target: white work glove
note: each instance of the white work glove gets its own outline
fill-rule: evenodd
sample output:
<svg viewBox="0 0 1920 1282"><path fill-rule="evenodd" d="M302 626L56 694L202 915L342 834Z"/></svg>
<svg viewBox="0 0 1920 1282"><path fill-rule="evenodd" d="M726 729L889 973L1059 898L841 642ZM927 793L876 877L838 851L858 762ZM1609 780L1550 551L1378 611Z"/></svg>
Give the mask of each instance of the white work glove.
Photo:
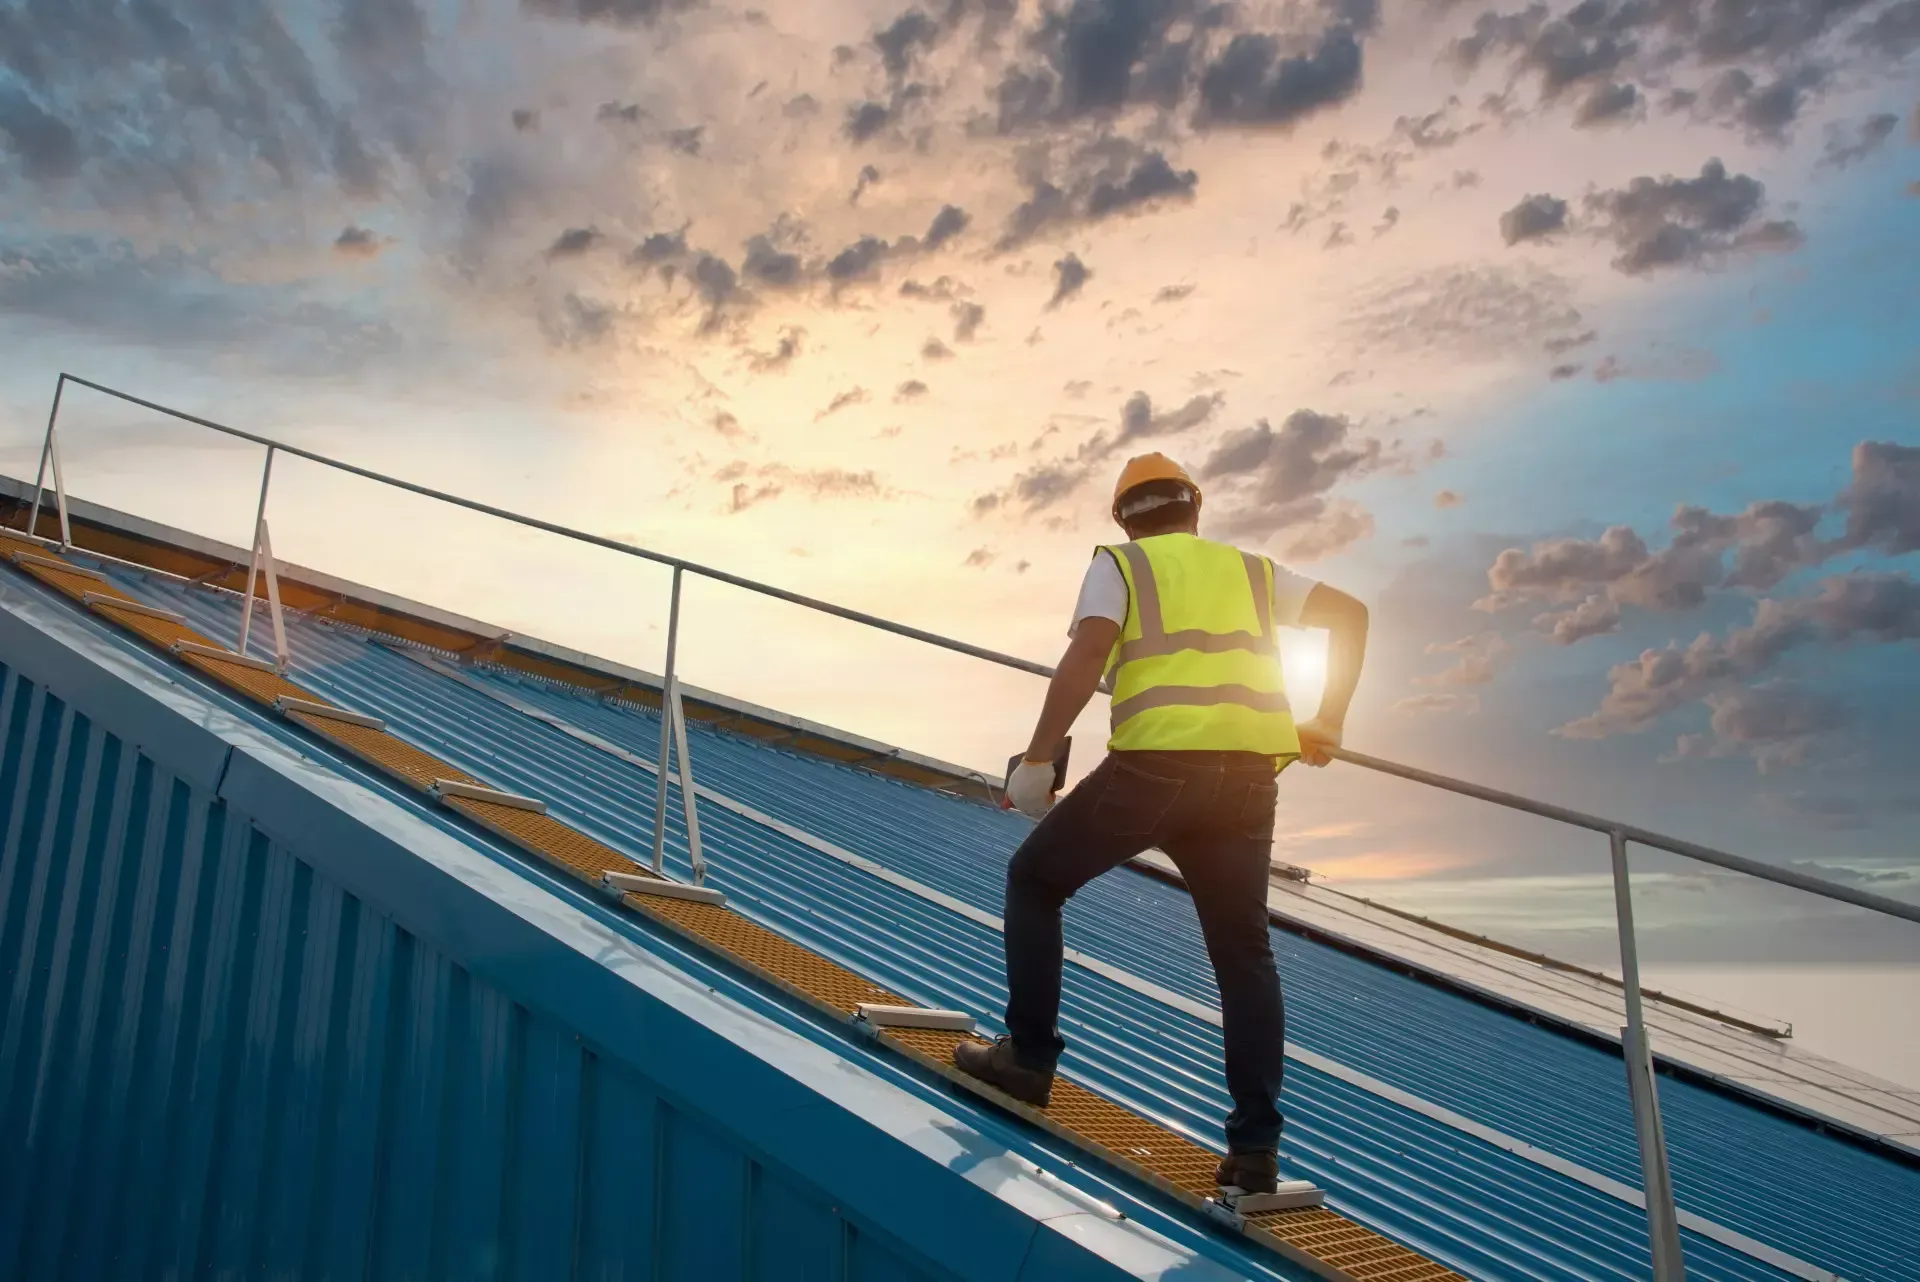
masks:
<svg viewBox="0 0 1920 1282"><path fill-rule="evenodd" d="M1007 781L1005 794L1013 807L1030 818L1037 820L1045 815L1053 803L1054 765L1050 762L1035 763L1022 760Z"/></svg>

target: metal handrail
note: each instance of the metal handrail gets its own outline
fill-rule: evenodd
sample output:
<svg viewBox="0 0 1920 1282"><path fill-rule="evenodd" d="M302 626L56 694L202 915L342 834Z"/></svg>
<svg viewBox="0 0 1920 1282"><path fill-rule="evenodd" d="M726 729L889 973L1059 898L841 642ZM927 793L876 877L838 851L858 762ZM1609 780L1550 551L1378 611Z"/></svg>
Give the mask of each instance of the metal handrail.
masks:
<svg viewBox="0 0 1920 1282"><path fill-rule="evenodd" d="M1645 1028L1627 856L1631 842L1889 916L1920 923L1920 907L1642 828L1342 748L1329 750L1335 760L1608 836L1621 960L1626 1026L1622 1028L1622 1048L1641 1161L1653 1272L1658 1282L1685 1278L1685 1270L1650 1048ZM695 879L704 872L675 671L682 577L691 574L1021 672L1051 678L1052 667L827 602L673 556L461 497L163 405L63 371L56 386L26 531L34 538L49 462L53 470L63 546L72 546L55 430L65 384L70 382L168 417L263 446L268 452L256 524L256 560L274 452L286 453L355 476L537 530L666 566L673 570L652 857L654 870L662 870L669 754L677 748Z"/></svg>
<svg viewBox="0 0 1920 1282"><path fill-rule="evenodd" d="M1048 678L1054 675L1053 667L862 612L677 557L455 495L160 404L72 374L62 373L58 378L164 415L366 479L513 523L635 557L1015 670ZM1620 832L1630 841L1884 914L1920 922L1920 907L1628 824L1345 749L1333 749L1330 755L1347 763L1604 834ZM55 414L60 406L56 387Z"/></svg>

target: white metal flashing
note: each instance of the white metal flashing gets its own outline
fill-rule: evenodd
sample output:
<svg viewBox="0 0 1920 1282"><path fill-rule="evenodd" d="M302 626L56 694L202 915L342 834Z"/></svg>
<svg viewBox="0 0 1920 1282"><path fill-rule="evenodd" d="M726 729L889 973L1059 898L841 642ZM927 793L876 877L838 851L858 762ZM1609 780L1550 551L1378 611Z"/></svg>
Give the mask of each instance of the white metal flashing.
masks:
<svg viewBox="0 0 1920 1282"><path fill-rule="evenodd" d="M170 648L173 655L192 655L232 663L267 672L279 672L278 667L270 661L240 654L219 647L181 640L174 642Z"/></svg>
<svg viewBox="0 0 1920 1282"><path fill-rule="evenodd" d="M611 888L638 895L677 899L723 907L727 903L724 893L710 887L688 885L647 875L628 874L609 870L602 873L602 883Z"/></svg>
<svg viewBox="0 0 1920 1282"><path fill-rule="evenodd" d="M385 730L386 722L378 717L300 698L282 695L274 700L274 709L284 715L295 713L329 720L333 720L377 730Z"/></svg>
<svg viewBox="0 0 1920 1282"><path fill-rule="evenodd" d="M57 559L23 551L11 553L11 559L17 564L73 574L103 582L107 581L106 576L100 571L87 567L70 564Z"/></svg>
<svg viewBox="0 0 1920 1282"><path fill-rule="evenodd" d="M544 801L482 786L446 779L435 779L429 790L436 799L460 798L544 814L547 808Z"/></svg>
<svg viewBox="0 0 1920 1282"><path fill-rule="evenodd" d="M82 596L83 604L95 608L103 607L162 620L185 626L187 621L184 616L175 611L149 605L123 597L94 592L85 592Z"/></svg>
<svg viewBox="0 0 1920 1282"><path fill-rule="evenodd" d="M857 1008L857 1017L876 1027L895 1027L964 1032L969 1033L974 1030L975 1021L972 1015L963 1011L868 1003L861 1003Z"/></svg>

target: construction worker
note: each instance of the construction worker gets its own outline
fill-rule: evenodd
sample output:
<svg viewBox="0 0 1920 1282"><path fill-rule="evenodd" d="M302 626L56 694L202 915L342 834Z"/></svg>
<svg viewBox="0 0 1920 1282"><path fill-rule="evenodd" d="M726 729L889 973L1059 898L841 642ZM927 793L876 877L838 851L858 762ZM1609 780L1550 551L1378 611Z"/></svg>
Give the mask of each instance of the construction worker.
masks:
<svg viewBox="0 0 1920 1282"><path fill-rule="evenodd" d="M1005 1035L993 1044L965 1043L953 1052L957 1067L1032 1106L1046 1108L1063 1042L1057 1028L1063 957L1062 906L1083 884L1148 849L1157 847L1174 861L1192 895L1221 996L1227 1086L1234 1106L1225 1126L1228 1153L1215 1173L1220 1186L1269 1193L1277 1184L1284 1041L1282 996L1270 944L1266 901L1278 772L1296 759L1321 767L1338 745L1364 653L1369 615L1360 601L1258 556L1197 536L1202 491L1176 462L1153 452L1127 461L1114 490L1112 513L1131 541L1097 549L1083 582L1065 654L1053 677L1027 751L1006 782L1011 804L1039 822L1009 862L1004 934L1009 990ZM1292 624L1330 631L1325 691L1315 718L1296 727L1285 695L1274 629ZM1065 735L1110 669L1113 677L1111 732L1106 759L1055 806L1053 761Z"/></svg>

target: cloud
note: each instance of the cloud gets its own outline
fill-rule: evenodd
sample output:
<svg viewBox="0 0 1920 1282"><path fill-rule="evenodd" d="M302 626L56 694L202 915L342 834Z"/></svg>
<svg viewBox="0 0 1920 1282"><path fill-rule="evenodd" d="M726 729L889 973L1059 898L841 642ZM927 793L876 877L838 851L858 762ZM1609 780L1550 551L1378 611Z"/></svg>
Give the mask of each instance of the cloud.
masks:
<svg viewBox="0 0 1920 1282"><path fill-rule="evenodd" d="M1050 310L1078 295L1093 273L1076 254L1069 253L1054 263L1056 286L1053 294L1047 305Z"/></svg>
<svg viewBox="0 0 1920 1282"><path fill-rule="evenodd" d="M902 283L899 290L900 296L922 300L950 301L966 291L966 287L950 277L942 275L929 285L912 278Z"/></svg>
<svg viewBox="0 0 1920 1282"><path fill-rule="evenodd" d="M1709 733L1680 736L1672 756L1677 759L1750 756L1761 775L1803 764L1821 739L1847 725L1846 707L1833 697L1804 690L1785 682L1769 682L1750 688L1716 691L1705 696L1703 701L1710 710Z"/></svg>
<svg viewBox="0 0 1920 1282"><path fill-rule="evenodd" d="M961 234L969 226L971 219L967 212L956 205L946 204L938 211L921 243L924 249L931 252L942 248Z"/></svg>
<svg viewBox="0 0 1920 1282"><path fill-rule="evenodd" d="M799 327L790 326L783 329L774 349L768 352L754 352L749 354L749 366L755 373L768 373L781 371L789 367L801 351L805 332Z"/></svg>
<svg viewBox="0 0 1920 1282"><path fill-rule="evenodd" d="M1415 714L1457 711L1474 713L1479 711L1480 703L1478 694L1454 692L1428 692L1398 700L1392 706L1392 711Z"/></svg>
<svg viewBox="0 0 1920 1282"><path fill-rule="evenodd" d="M867 235L842 250L827 262L825 269L828 279L836 285L872 277L877 274L880 263L892 252L892 246L877 237Z"/></svg>
<svg viewBox="0 0 1920 1282"><path fill-rule="evenodd" d="M1499 225L1503 240L1510 246L1530 241L1549 239L1566 229L1569 206L1566 201L1546 194L1534 194L1527 197L1500 216Z"/></svg>
<svg viewBox="0 0 1920 1282"><path fill-rule="evenodd" d="M954 322L954 341L959 342L971 342L975 338L980 327L984 322L986 314L985 308L980 304L962 301L953 303L950 309Z"/></svg>
<svg viewBox="0 0 1920 1282"><path fill-rule="evenodd" d="M23 173L29 180L45 183L72 177L78 170L83 159L79 139L72 126L48 111L17 85L0 88L0 133L19 162Z"/></svg>
<svg viewBox="0 0 1920 1282"><path fill-rule="evenodd" d="M1199 179L1195 170L1177 170L1162 152L1117 136L1104 136L1061 153L1040 144L1023 149L1015 168L1029 194L1010 214L997 244L1002 251L1018 248L1045 231L1141 213L1168 203L1186 203L1193 200Z"/></svg>
<svg viewBox="0 0 1920 1282"><path fill-rule="evenodd" d="M1008 489L977 497L971 506L980 515L1017 502L1030 514L1047 507L1077 491L1102 464L1144 442L1185 435L1211 422L1225 400L1221 393L1196 395L1172 410L1157 411L1146 392L1134 392L1121 407L1118 429L1111 433L1102 429L1077 448L1072 456L1038 464L1017 476Z"/></svg>
<svg viewBox="0 0 1920 1282"><path fill-rule="evenodd" d="M1880 113L1869 117L1850 130L1831 126L1820 164L1835 168L1844 168L1874 153L1891 137L1900 122L1894 113Z"/></svg>
<svg viewBox="0 0 1920 1282"><path fill-rule="evenodd" d="M886 104L874 101L866 101L849 107L843 125L844 135L857 144L867 142L885 129L892 120L892 112Z"/></svg>
<svg viewBox="0 0 1920 1282"><path fill-rule="evenodd" d="M1862 641L1883 644L1920 641L1920 585L1901 573L1856 571L1823 579L1812 596L1788 600L1768 598L1758 602L1753 623L1717 639L1704 633L1688 646L1645 650L1637 660L1612 667L1608 692L1595 712L1559 727L1554 733L1580 740L1644 731L1668 712L1767 673L1791 650L1817 642L1836 647Z"/></svg>
<svg viewBox="0 0 1920 1282"><path fill-rule="evenodd" d="M685 257L689 251L683 230L670 233L656 233L646 236L630 253L629 260L633 265L641 267L655 266L675 262Z"/></svg>
<svg viewBox="0 0 1920 1282"><path fill-rule="evenodd" d="M1431 643L1424 648L1427 655L1457 655L1454 665L1436 674L1416 678L1416 684L1445 687L1478 686L1491 683L1496 667L1510 655L1510 645L1498 632L1486 632L1461 638L1450 643Z"/></svg>
<svg viewBox="0 0 1920 1282"><path fill-rule="evenodd" d="M815 415L816 422L851 406L865 403L869 396L865 388L856 387L835 395L826 406Z"/></svg>
<svg viewBox="0 0 1920 1282"><path fill-rule="evenodd" d="M1895 556L1920 550L1920 448L1887 442L1862 441L1852 452L1852 480L1835 501L1847 516L1842 546L1850 550L1873 547Z"/></svg>
<svg viewBox="0 0 1920 1282"><path fill-rule="evenodd" d="M1499 361L1544 342L1573 339L1588 328L1579 310L1572 305L1572 285L1564 278L1525 261L1495 266L1448 267L1422 271L1358 291L1344 326L1356 354L1377 351L1462 357Z"/></svg>
<svg viewBox="0 0 1920 1282"><path fill-rule="evenodd" d="M1668 524L1674 535L1667 547L1655 553L1630 526L1611 526L1597 539L1558 538L1502 551L1488 570L1489 594L1474 604L1479 610L1498 611L1526 602L1572 604L1570 609L1538 615L1532 623L1557 643L1570 644L1619 629L1622 606L1669 612L1697 609L1715 589L1769 590L1799 571L1816 567L1845 552L1871 549L1898 556L1920 549L1920 448L1864 440L1853 449L1851 482L1828 504L1807 505L1777 500L1757 501L1736 515L1721 515L1693 505L1679 506ZM1822 538L1817 529L1829 511L1845 516L1845 531L1835 539Z"/></svg>
<svg viewBox="0 0 1920 1282"><path fill-rule="evenodd" d="M715 473L714 479L723 483L732 482L727 511L735 515L763 502L796 492L817 499L881 499L892 497L893 493L871 470L859 471L838 468L800 469L777 463L750 469L745 463L737 462Z"/></svg>
<svg viewBox="0 0 1920 1282"><path fill-rule="evenodd" d="M669 130L665 136L669 149L681 154L698 157L701 153L706 126L702 125Z"/></svg>
<svg viewBox="0 0 1920 1282"><path fill-rule="evenodd" d="M800 284L803 278L803 263L798 253L781 249L774 243L773 234L758 234L745 243L745 251L740 270L742 276L758 284L777 289L788 289ZM777 234L786 234L783 229Z"/></svg>
<svg viewBox="0 0 1920 1282"><path fill-rule="evenodd" d="M1434 507L1444 510L1460 506L1465 500L1457 493L1449 489L1443 489L1436 494L1434 500Z"/></svg>
<svg viewBox="0 0 1920 1282"><path fill-rule="evenodd" d="M876 166L869 164L863 166L858 176L855 187L849 196L849 204L858 204L861 197L869 188L881 181L881 172Z"/></svg>
<svg viewBox="0 0 1920 1282"><path fill-rule="evenodd" d="M927 394L929 390L927 383L917 379L902 382L896 390L895 400L903 402L919 399Z"/></svg>
<svg viewBox="0 0 1920 1282"><path fill-rule="evenodd" d="M1227 124L1287 127L1316 112L1339 105L1359 91L1362 73L1361 33L1351 26L1337 25L1326 30L1309 52L1283 57L1279 40L1271 35L1250 32L1237 34L1201 77L1196 124L1203 128Z"/></svg>
<svg viewBox="0 0 1920 1282"><path fill-rule="evenodd" d="M342 257L360 259L370 259L378 256L389 242L372 231L357 225L349 225L342 230L332 243L333 252Z"/></svg>
<svg viewBox="0 0 1920 1282"><path fill-rule="evenodd" d="M1582 371L1583 365L1576 363L1564 363L1553 365L1549 371L1550 381L1567 381L1577 376Z"/></svg>
<svg viewBox="0 0 1920 1282"><path fill-rule="evenodd" d="M1372 534L1372 516L1350 503L1333 503L1327 496L1339 484L1386 468L1407 466L1403 455L1376 438L1355 435L1347 418L1301 409L1290 414L1277 431L1264 418L1253 426L1227 433L1199 468L1199 480L1219 483L1221 492L1212 507L1225 511L1224 525L1232 534L1266 538L1287 533L1289 551L1297 559L1315 559Z"/></svg>
<svg viewBox="0 0 1920 1282"><path fill-rule="evenodd" d="M568 229L559 234L546 251L549 260L582 256L602 239L600 232L591 227L577 227Z"/></svg>
<svg viewBox="0 0 1920 1282"><path fill-rule="evenodd" d="M718 434L730 440L738 440L746 435L736 416L723 410L715 412L711 425Z"/></svg>
<svg viewBox="0 0 1920 1282"><path fill-rule="evenodd" d="M1707 265L1731 253L1744 250L1788 250L1799 246L1802 233L1792 221L1760 221L1765 189L1759 181L1744 175L1730 175L1718 158L1705 163L1696 179L1638 177L1625 187L1589 195L1584 204L1595 234L1613 241L1620 251L1612 265L1625 274L1640 275L1668 268Z"/></svg>
<svg viewBox="0 0 1920 1282"><path fill-rule="evenodd" d="M1811 95L1822 83L1822 73L1809 65L1781 75L1763 86L1748 71L1735 67L1719 73L1701 92L1681 91L1667 97L1670 109L1688 109L1697 121L1716 121L1736 126L1751 140L1779 145L1787 142L1791 126L1797 122Z"/></svg>
<svg viewBox="0 0 1920 1282"><path fill-rule="evenodd" d="M521 0L522 7L528 12L547 17L628 26L652 25L664 16L696 7L701 0Z"/></svg>
<svg viewBox="0 0 1920 1282"><path fill-rule="evenodd" d="M922 358L931 361L943 361L953 358L954 353L946 344L936 337L929 337L923 344L921 351Z"/></svg>
<svg viewBox="0 0 1920 1282"><path fill-rule="evenodd" d="M1192 284L1182 284L1161 287L1156 293L1153 302L1158 303L1166 303L1182 301L1193 293L1196 287Z"/></svg>
<svg viewBox="0 0 1920 1282"><path fill-rule="evenodd" d="M1612 83L1597 86L1588 94L1575 113L1574 123L1577 128L1590 128L1632 121L1644 115L1645 107L1644 95L1632 83Z"/></svg>
<svg viewBox="0 0 1920 1282"><path fill-rule="evenodd" d="M532 109L520 108L513 110L510 114L510 120L516 132L524 133L538 131L540 119L539 112Z"/></svg>
<svg viewBox="0 0 1920 1282"><path fill-rule="evenodd" d="M984 568L990 565L995 559L996 554L984 547L979 547L970 552L963 562L963 566L967 568Z"/></svg>

